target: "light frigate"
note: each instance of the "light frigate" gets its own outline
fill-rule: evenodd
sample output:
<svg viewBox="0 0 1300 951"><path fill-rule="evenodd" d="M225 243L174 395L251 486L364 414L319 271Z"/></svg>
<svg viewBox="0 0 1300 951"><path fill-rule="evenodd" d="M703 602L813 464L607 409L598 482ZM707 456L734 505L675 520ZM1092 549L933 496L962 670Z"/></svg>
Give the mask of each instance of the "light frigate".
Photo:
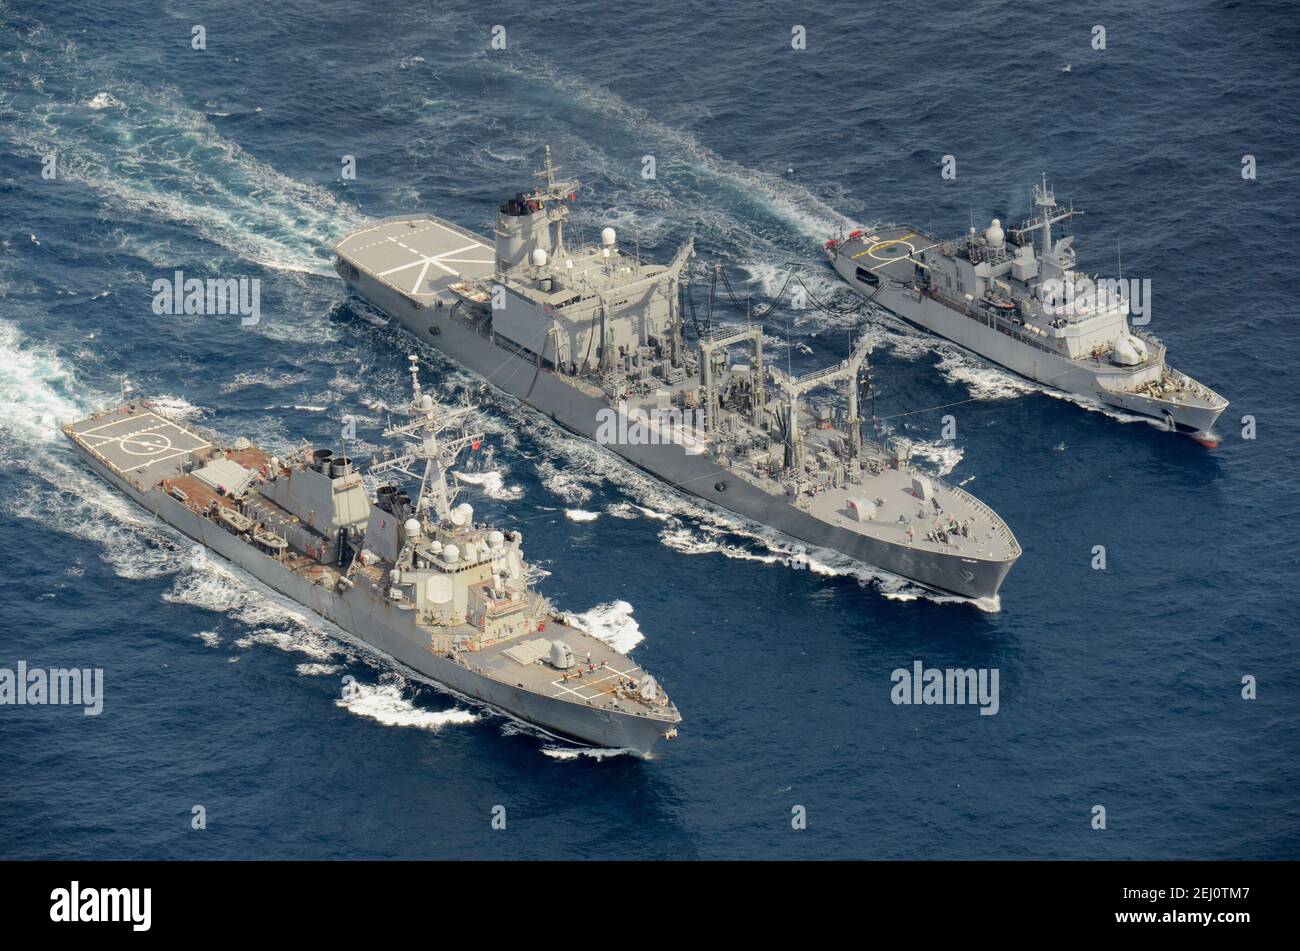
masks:
<svg viewBox="0 0 1300 951"><path fill-rule="evenodd" d="M856 230L827 242L825 251L833 267L853 289L893 313L1029 379L1149 419L1211 447L1219 443L1212 427L1229 402L1206 386L1165 364L1166 347L1156 336L1128 323L1131 301L1121 281L1107 282L1078 272L1072 234L1053 240L1053 227L1080 213L1059 207L1045 179L1033 188L1032 199L1037 215L1006 231L997 218L980 234L973 226L965 237L946 241L915 227L894 225ZM1034 233L1041 232L1041 246L1035 250Z"/></svg>
<svg viewBox="0 0 1300 951"><path fill-rule="evenodd" d="M401 451L372 465L374 474L401 473L420 482L414 500L392 483L379 488L372 503L351 459L305 444L282 460L241 439L230 442L175 419L141 400L62 425L75 450L98 474L162 520L291 599L431 680L561 737L647 756L660 739L674 736L681 716L656 681L632 660L557 611L528 582L520 532L476 523L471 505L459 502L446 474L467 445L477 446L481 437L463 428L471 407L443 408L421 389L413 356L410 420L384 433L401 444ZM459 425L459 434L445 439L440 434Z"/></svg>
<svg viewBox="0 0 1300 951"><path fill-rule="evenodd" d="M1004 520L973 496L916 468L909 443L899 438L884 448L863 439L859 402L869 383L865 340L840 364L799 376L784 373L765 358L761 325L728 326L699 333L688 346L683 317L684 268L694 249L689 239L666 265L649 264L619 246L613 229L603 229L599 246L570 243L566 223L579 183L557 180L548 147L540 185L500 205L492 241L430 214L389 217L347 234L334 244L337 271L354 292L405 330L574 433L594 440L677 488L812 545L831 549L934 589L972 599L993 597L1022 550ZM733 359L735 348L746 348L748 359Z"/></svg>

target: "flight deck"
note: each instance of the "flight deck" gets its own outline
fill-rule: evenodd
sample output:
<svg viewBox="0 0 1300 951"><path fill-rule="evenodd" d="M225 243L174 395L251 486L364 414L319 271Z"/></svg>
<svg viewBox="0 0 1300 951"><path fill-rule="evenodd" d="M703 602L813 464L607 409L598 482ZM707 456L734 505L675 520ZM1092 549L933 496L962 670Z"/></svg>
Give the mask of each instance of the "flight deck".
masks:
<svg viewBox="0 0 1300 951"><path fill-rule="evenodd" d="M334 245L335 253L350 266L361 270L387 284L400 293L421 303L430 304L437 296L450 297L449 285L465 280L480 280L490 278L495 271L494 249L480 237L467 230L428 215L387 218L369 227L350 233Z"/></svg>

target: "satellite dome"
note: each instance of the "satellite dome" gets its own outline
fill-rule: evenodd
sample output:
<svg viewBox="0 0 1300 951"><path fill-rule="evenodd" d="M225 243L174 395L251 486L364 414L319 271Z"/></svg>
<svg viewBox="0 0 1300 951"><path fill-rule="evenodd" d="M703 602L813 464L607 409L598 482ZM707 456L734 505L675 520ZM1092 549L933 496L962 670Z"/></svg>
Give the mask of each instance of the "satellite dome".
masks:
<svg viewBox="0 0 1300 951"><path fill-rule="evenodd" d="M614 245L616 241L616 231L611 227L605 227L601 233L601 239L602 245L609 247Z"/></svg>
<svg viewBox="0 0 1300 951"><path fill-rule="evenodd" d="M456 545L452 544L448 544L443 549L441 554L446 562L453 563L457 561L460 553Z"/></svg>
<svg viewBox="0 0 1300 951"><path fill-rule="evenodd" d="M532 253L532 262L535 267L542 267L546 265L548 259L547 256L547 252L542 248L535 248Z"/></svg>
<svg viewBox="0 0 1300 951"><path fill-rule="evenodd" d="M420 409L425 412L431 412L434 408L434 402L432 396L426 393L421 396L420 403Z"/></svg>
<svg viewBox="0 0 1300 951"><path fill-rule="evenodd" d="M416 518L412 518L405 521L403 528L405 536L409 539L417 538L420 533L420 523Z"/></svg>
<svg viewBox="0 0 1300 951"><path fill-rule="evenodd" d="M504 542L504 536L500 531L494 530L488 534L488 542L491 548L498 548L502 546Z"/></svg>
<svg viewBox="0 0 1300 951"><path fill-rule="evenodd" d="M993 218L990 227L985 230L985 238L987 243L992 247L1001 247L1005 239L1005 233L1001 226L1000 219Z"/></svg>

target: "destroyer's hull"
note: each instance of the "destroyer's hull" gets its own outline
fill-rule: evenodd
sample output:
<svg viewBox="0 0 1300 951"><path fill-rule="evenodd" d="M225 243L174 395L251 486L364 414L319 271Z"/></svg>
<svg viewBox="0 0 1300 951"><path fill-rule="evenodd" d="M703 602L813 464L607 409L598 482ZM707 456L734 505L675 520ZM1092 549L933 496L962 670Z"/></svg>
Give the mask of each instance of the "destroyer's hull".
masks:
<svg viewBox="0 0 1300 951"><path fill-rule="evenodd" d="M641 716L584 707L574 703L524 690L479 674L431 650L427 642L403 631L410 625L409 612L395 604L371 597L360 584L340 594L302 577L156 488L144 492L106 467L74 439L73 448L98 475L172 527L246 571L277 592L306 607L372 647L447 688L562 737L613 749L629 749L644 757L674 724Z"/></svg>
<svg viewBox="0 0 1300 951"><path fill-rule="evenodd" d="M1131 414L1148 417L1171 430L1187 434L1208 433L1225 406L1157 399L1119 388L1120 373L1107 373L1104 367L1090 367L1020 342L997 330L954 310L943 302L907 286L887 284L878 290L857 279L855 263L844 254L832 259L834 268L854 290L915 326L950 340L986 359L1031 380L1064 392L1091 399Z"/></svg>
<svg viewBox="0 0 1300 951"><path fill-rule="evenodd" d="M831 549L941 592L974 599L993 597L1016 559L978 559L897 544L836 527L743 480L705 456L687 454L680 445L617 445L606 446L627 460L681 490L815 546ZM363 270L340 265L339 274L357 295L397 322L406 331L510 395L535 408L566 429L594 441L600 410L609 408L602 398L584 393L547 370L496 343L446 306L424 306Z"/></svg>

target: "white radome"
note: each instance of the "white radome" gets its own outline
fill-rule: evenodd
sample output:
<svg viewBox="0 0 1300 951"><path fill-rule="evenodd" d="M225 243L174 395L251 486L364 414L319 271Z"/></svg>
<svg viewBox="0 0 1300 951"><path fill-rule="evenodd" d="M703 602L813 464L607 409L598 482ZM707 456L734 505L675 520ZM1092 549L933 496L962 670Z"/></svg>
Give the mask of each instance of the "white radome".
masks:
<svg viewBox="0 0 1300 951"><path fill-rule="evenodd" d="M992 247L1001 247L1005 239L1005 233L1001 226L1000 219L993 218L990 227L985 230L985 238L988 244Z"/></svg>

